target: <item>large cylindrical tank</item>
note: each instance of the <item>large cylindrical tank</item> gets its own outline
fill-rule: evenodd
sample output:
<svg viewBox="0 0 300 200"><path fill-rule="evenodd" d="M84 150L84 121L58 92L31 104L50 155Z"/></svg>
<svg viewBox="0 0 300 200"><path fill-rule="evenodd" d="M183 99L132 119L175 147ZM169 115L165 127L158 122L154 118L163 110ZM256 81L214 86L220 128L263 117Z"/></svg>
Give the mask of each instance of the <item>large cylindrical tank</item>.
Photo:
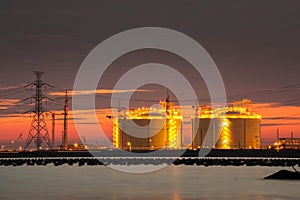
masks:
<svg viewBox="0 0 300 200"><path fill-rule="evenodd" d="M118 119L118 143L116 146L122 149L129 150L155 150L164 148L168 148L173 149L180 148L182 145L181 120L177 119L172 119L167 121L166 119ZM147 134L146 136L144 135L139 136L140 129L136 127L145 127ZM132 123L136 123L134 127ZM168 122L169 126L166 126Z"/></svg>
<svg viewBox="0 0 300 200"><path fill-rule="evenodd" d="M258 149L261 147L260 134L261 136L261 119L257 118L244 118L239 118L193 118L192 121L192 148L195 149L202 147L214 148L221 149ZM209 125L211 122L211 128L209 131Z"/></svg>

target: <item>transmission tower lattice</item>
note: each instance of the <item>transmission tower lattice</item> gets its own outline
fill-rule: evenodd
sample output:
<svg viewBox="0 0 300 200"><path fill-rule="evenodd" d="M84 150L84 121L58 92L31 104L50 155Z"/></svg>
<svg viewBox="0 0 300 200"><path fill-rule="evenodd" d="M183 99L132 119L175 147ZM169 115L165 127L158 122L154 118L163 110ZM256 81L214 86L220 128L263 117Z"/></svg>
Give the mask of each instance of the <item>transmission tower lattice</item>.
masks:
<svg viewBox="0 0 300 200"><path fill-rule="evenodd" d="M25 99L25 101L29 99L35 100L34 101L35 105L33 109L25 113L33 113L33 116L30 128L27 139L25 145L24 150L28 148L28 147L33 141L36 145L37 150L38 150L42 148L42 143L45 141L49 148L51 148L51 142L47 128L45 119L46 117L46 112L48 112L43 106L43 101L47 99L51 99L47 97L42 94L42 88L47 86L52 87L52 86L42 81L41 78L44 72L38 71L34 71L35 77L36 75L36 80L33 82L25 86L26 87L35 87L35 95L32 96Z"/></svg>

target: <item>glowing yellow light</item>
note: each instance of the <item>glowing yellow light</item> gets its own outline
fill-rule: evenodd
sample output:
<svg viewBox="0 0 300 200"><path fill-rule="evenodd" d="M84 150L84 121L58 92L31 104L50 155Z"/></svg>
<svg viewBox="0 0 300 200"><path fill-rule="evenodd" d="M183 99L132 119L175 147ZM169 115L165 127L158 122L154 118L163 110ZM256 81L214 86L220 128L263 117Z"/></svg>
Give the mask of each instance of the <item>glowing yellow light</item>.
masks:
<svg viewBox="0 0 300 200"><path fill-rule="evenodd" d="M261 119L261 115L255 114L257 113L252 112L249 106L252 102L249 100L245 99L245 100L234 102L234 105L231 107L219 108L213 109L206 107L201 108L202 111L200 115L200 118L218 118L223 117L226 113L226 119Z"/></svg>
<svg viewBox="0 0 300 200"><path fill-rule="evenodd" d="M228 127L228 122L226 121L224 121L222 125L224 127Z"/></svg>
<svg viewBox="0 0 300 200"><path fill-rule="evenodd" d="M173 103L169 103L168 108L169 108L166 112L167 103L161 101L160 104L161 108L157 109L150 107L151 108L144 107L135 109L125 113L126 117L121 115L113 119L113 143L114 147L119 148L122 146L121 138L122 128L119 124L120 120L127 120L148 119L150 120L155 119L166 120L166 124L164 125L167 131L167 140L165 144L169 148L178 148L179 142L177 142L178 138L179 130L180 125L177 125L178 121L182 120L183 118L181 114L180 109L172 109ZM138 148L135 144L131 144L127 143L128 148L131 148L132 145ZM154 146L154 149L158 147L152 145L147 148L152 148ZM153 141L148 138L149 143ZM130 134L129 132L124 134ZM128 131L133 131L132 129Z"/></svg>
<svg viewBox="0 0 300 200"><path fill-rule="evenodd" d="M113 143L116 148L119 148L120 144L119 131L119 129L118 118L114 118L113 123Z"/></svg>

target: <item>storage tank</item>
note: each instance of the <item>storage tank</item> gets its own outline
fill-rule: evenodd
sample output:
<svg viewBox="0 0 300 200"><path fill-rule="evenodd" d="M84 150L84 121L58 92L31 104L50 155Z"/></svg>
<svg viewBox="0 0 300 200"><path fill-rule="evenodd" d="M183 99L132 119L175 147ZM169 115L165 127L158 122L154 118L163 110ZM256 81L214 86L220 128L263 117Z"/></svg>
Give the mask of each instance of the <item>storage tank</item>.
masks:
<svg viewBox="0 0 300 200"><path fill-rule="evenodd" d="M201 112L199 116L192 118L192 141L191 148L196 149L203 147L222 149L259 149L261 146L260 135L261 137L261 116L251 111L250 107L251 101L249 100L242 100L244 101L235 102L232 106L215 110L210 109L212 108L205 107L201 108ZM211 122L211 129L208 128Z"/></svg>
<svg viewBox="0 0 300 200"><path fill-rule="evenodd" d="M181 129L182 125L182 118L180 110L173 108L173 104L169 102L160 102L160 107L156 109L154 108L145 108L145 107L132 110L127 110L123 116L119 116L114 119L113 137L114 145L117 149L118 148L131 151L132 150L156 150L164 148L171 149L176 149L181 148L182 144L182 133Z"/></svg>

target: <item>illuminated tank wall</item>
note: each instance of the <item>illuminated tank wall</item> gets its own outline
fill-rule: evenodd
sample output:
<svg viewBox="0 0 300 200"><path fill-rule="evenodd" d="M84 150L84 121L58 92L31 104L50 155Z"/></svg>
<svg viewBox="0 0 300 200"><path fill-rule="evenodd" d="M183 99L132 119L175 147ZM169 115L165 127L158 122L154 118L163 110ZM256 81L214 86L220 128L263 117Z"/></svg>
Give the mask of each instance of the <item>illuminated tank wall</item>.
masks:
<svg viewBox="0 0 300 200"><path fill-rule="evenodd" d="M205 144L209 144L209 148L213 147L219 149L241 149L239 148L248 149L259 149L261 146L260 136L261 134L261 116L252 112L250 108L251 100L242 100L244 101L235 102L232 106L224 108L213 110L209 108L202 108L199 116L192 119L192 143L191 145L194 150L201 147L205 147ZM208 137L205 139L206 141L204 145L204 138L208 133ZM209 125L211 121L211 128L209 132Z"/></svg>
<svg viewBox="0 0 300 200"><path fill-rule="evenodd" d="M129 110L124 113L123 116L120 116L114 119L113 137L114 145L117 148L128 150L155 150L164 148L173 149L181 148L182 144L182 118L181 113L179 109L173 109L173 104L166 102L160 102L160 108L156 109L152 108L141 108L133 110ZM135 137L139 135L140 131L139 127L145 127L143 131L146 131L146 136Z"/></svg>

